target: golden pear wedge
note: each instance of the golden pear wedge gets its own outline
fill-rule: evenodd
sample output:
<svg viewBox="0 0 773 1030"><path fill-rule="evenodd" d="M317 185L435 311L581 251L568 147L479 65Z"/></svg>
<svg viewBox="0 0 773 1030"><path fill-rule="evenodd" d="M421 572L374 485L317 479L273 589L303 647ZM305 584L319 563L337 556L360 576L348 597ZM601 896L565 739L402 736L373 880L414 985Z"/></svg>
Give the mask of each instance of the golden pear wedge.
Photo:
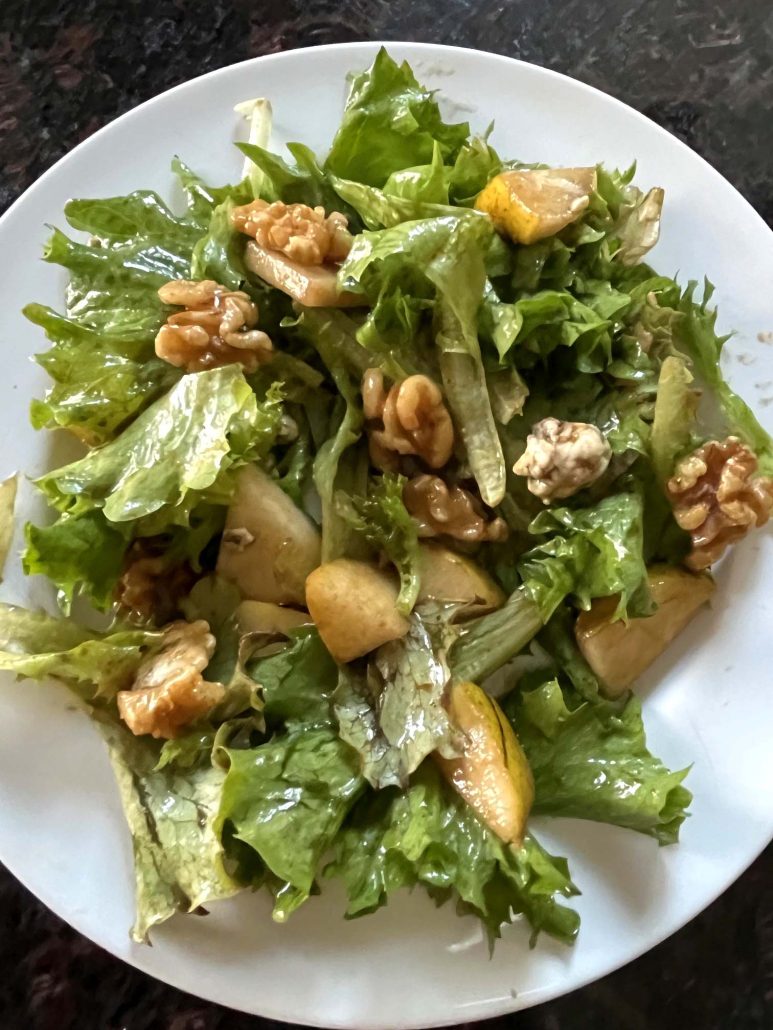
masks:
<svg viewBox="0 0 773 1030"><path fill-rule="evenodd" d="M449 713L454 723L465 734L464 752L461 757L448 759L436 754L435 759L446 778L488 827L505 842L520 845L534 798L534 787L532 773L525 755L511 725L495 700L491 698L478 686L470 681L453 684L449 705Z"/></svg>
<svg viewBox="0 0 773 1030"><path fill-rule="evenodd" d="M580 217L588 206L591 193L596 189L596 169L591 167L574 168L522 169L506 171L494 177L477 197L475 208L488 214L499 231L507 235L516 243L529 244L553 235Z"/></svg>

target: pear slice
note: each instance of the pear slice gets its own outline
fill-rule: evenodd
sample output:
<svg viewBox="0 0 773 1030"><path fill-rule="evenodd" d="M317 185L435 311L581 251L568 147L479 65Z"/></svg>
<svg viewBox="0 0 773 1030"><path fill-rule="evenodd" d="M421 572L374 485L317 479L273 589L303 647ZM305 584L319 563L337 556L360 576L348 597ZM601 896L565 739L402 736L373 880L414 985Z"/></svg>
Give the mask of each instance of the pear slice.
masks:
<svg viewBox="0 0 773 1030"><path fill-rule="evenodd" d="M217 563L217 573L238 587L245 599L281 604L303 605L306 576L320 563L321 542L319 532L314 524L284 492L275 480L254 465L246 465L237 472L236 491L228 511Z"/></svg>
<svg viewBox="0 0 773 1030"><path fill-rule="evenodd" d="M477 209L489 214L497 229L517 243L530 244L556 233L578 219L588 206L591 193L596 189L596 169L591 167L573 168L521 169L503 172L493 178L478 196L475 205Z"/></svg>
<svg viewBox="0 0 773 1030"><path fill-rule="evenodd" d="M368 300L361 294L339 290L336 269L328 265L306 266L293 261L280 252L264 248L252 240L245 247L245 262L250 271L266 282L290 296L305 307L338 307L367 306Z"/></svg>
<svg viewBox="0 0 773 1030"><path fill-rule="evenodd" d="M580 613L575 624L575 635L581 652L601 682L603 694L614 699L626 691L633 682L667 647L686 626L714 591L714 581L707 575L698 575L676 567L660 565L651 567L648 573L650 593L658 607L652 616L630 619L627 623L622 620L612 621L618 601L618 596L594 600L589 611Z"/></svg>
<svg viewBox="0 0 773 1030"><path fill-rule="evenodd" d="M235 616L239 631L243 634L259 632L270 633L289 634L292 630L312 624L312 619L307 612L267 602L245 600L238 605L235 612Z"/></svg>
<svg viewBox="0 0 773 1030"><path fill-rule="evenodd" d="M473 682L458 682L450 690L449 713L454 723L465 735L464 753L461 757L448 759L436 753L434 757L445 777L491 830L505 842L520 846L534 798L533 778L527 759L509 722L497 703Z"/></svg>
<svg viewBox="0 0 773 1030"><path fill-rule="evenodd" d="M469 558L436 542L419 544L420 558L419 562L420 582L419 603L432 600L441 602L462 603L470 606L470 614L482 614L502 607L506 599L504 593L488 573Z"/></svg>
<svg viewBox="0 0 773 1030"><path fill-rule="evenodd" d="M364 655L385 643L403 636L408 632L409 622L395 609L399 590L396 577L371 564L357 560L341 558L322 564L311 573L306 581L306 600L308 608L325 646L336 661L346 663Z"/></svg>

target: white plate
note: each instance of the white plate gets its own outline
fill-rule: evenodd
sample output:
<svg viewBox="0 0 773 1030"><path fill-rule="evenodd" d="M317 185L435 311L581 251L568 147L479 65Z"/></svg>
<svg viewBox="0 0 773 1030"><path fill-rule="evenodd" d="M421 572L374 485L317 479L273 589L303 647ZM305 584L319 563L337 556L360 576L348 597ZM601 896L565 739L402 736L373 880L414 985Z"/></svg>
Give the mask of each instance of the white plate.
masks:
<svg viewBox="0 0 773 1030"><path fill-rule="evenodd" d="M652 748L674 767L695 763L688 782L696 797L679 846L660 850L652 840L630 832L573 821L540 821L539 834L549 848L570 857L584 925L573 950L544 939L530 952L523 927L513 927L490 960L475 919L457 919L450 906L437 911L422 893L399 896L377 915L346 923L339 917L343 898L329 886L282 927L271 924L266 899L246 896L214 906L209 918L179 917L155 933L153 949L129 943L133 909L130 845L104 748L85 717L70 711L62 689L9 683L0 694L0 858L52 910L101 946L152 975L208 999L268 1017L328 1027L403 1028L465 1022L525 1007L572 990L640 955L687 922L731 883L773 836L770 783L773 779L773 709L769 695L773 554L770 537L759 533L721 566L715 611L705 611L644 680L645 714ZM658 270L716 282L722 327L738 329L728 364L732 379L773 429L772 409L761 405L773 395L773 350L756 339L772 329L773 236L746 201L702 159L651 122L613 99L550 71L484 53L431 45L389 44L395 57L408 58L421 80L443 91L446 112L482 130L495 118L494 143L505 155L566 166L604 162L623 167L638 158L640 184L665 186L667 199L663 238L653 258ZM376 53L376 44L351 44L284 53L237 65L187 83L127 114L82 144L37 182L0 221L0 248L5 255L0 312L5 359L0 385L0 471L43 471L51 461L50 440L28 428L27 404L45 388L45 374L26 359L46 343L18 312L31 299L61 307L62 275L39 261L48 223L63 224L62 208L67 198L119 194L145 186L170 195L169 161L175 153L213 182L235 179L241 163L230 143L237 129L234 103L260 94L272 98L279 141L301 140L324 152L340 119L348 70L365 68ZM35 604L46 596L43 585L14 574L2 589L5 597ZM32 511L31 489L23 494L22 516Z"/></svg>

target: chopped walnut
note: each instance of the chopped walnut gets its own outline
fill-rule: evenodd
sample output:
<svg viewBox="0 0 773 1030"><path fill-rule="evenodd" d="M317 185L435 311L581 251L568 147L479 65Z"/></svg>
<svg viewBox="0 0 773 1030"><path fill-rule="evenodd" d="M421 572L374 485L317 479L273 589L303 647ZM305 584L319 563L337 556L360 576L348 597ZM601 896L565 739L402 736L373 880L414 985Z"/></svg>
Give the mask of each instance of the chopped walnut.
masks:
<svg viewBox="0 0 773 1030"><path fill-rule="evenodd" d="M256 200L246 205L234 208L231 214L232 225L239 231L254 238L261 247L282 252L291 260L305 266L339 262L348 254L352 244L352 237L348 230L346 216L335 210L326 216L323 206L312 208L302 203L286 204L280 201L269 203L263 200Z"/></svg>
<svg viewBox="0 0 773 1030"><path fill-rule="evenodd" d="M718 560L728 546L741 538L752 528L761 526L767 522L773 505L773 480L755 474L758 465L756 455L736 437L730 437L722 441L710 441L680 461L673 476L667 483L667 491L678 525L692 535L692 549L685 563L692 569L699 570L707 568Z"/></svg>
<svg viewBox="0 0 773 1030"><path fill-rule="evenodd" d="M148 658L139 666L132 689L117 692L117 703L120 716L135 735L149 734L156 738L173 739L183 729L205 715L223 699L225 691L221 684L205 681L201 675L215 650L216 642L206 621L200 620L193 623L182 621L174 622L165 627L161 651Z"/></svg>
<svg viewBox="0 0 773 1030"><path fill-rule="evenodd" d="M182 306L185 310L172 313L156 335L155 350L158 357L189 372L195 372L234 363L241 363L247 372L252 372L271 358L273 350L271 341L267 334L255 328L258 318L258 308L243 291L231 291L211 280L198 281L172 280L158 290L159 298L166 304Z"/></svg>
<svg viewBox="0 0 773 1030"><path fill-rule="evenodd" d="M526 450L513 467L514 474L528 477L527 486L530 492L547 504L556 499L567 498L595 481L604 473L611 459L611 448L603 433L596 427L588 423L568 422L549 417L535 424L527 439Z"/></svg>
<svg viewBox="0 0 773 1030"><path fill-rule="evenodd" d="M404 488L403 499L407 510L419 524L419 536L424 537L446 535L462 541L473 542L489 541L494 542L505 540L509 534L507 523L498 516L487 522L482 503L470 492L458 486L449 487L440 477L423 474L410 479Z"/></svg>
<svg viewBox="0 0 773 1030"><path fill-rule="evenodd" d="M134 542L128 550L123 571L116 588L115 597L119 610L133 622L142 623L154 622L163 625L178 613L180 600L188 594L196 580L196 574L187 562L174 563L162 552L163 542L153 538L144 538Z"/></svg>
<svg viewBox="0 0 773 1030"><path fill-rule="evenodd" d="M440 389L432 380L423 375L413 375L395 384L387 392L380 369L372 368L365 371L361 386L365 419L370 424L367 428L371 459L376 466L387 471L397 471L399 455L417 455L431 468L439 468L446 464L453 452L454 438L453 425Z"/></svg>

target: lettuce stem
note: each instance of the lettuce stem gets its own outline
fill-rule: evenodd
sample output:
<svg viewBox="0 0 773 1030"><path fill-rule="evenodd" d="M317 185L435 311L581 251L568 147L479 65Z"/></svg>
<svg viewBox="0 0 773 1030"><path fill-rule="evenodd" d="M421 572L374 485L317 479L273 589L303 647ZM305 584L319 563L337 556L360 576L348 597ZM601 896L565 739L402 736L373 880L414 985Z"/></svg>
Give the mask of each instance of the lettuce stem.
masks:
<svg viewBox="0 0 773 1030"><path fill-rule="evenodd" d="M467 632L454 646L449 657L454 680L480 683L523 649L543 626L543 618L539 607L523 585L515 591L502 608L474 621Z"/></svg>

